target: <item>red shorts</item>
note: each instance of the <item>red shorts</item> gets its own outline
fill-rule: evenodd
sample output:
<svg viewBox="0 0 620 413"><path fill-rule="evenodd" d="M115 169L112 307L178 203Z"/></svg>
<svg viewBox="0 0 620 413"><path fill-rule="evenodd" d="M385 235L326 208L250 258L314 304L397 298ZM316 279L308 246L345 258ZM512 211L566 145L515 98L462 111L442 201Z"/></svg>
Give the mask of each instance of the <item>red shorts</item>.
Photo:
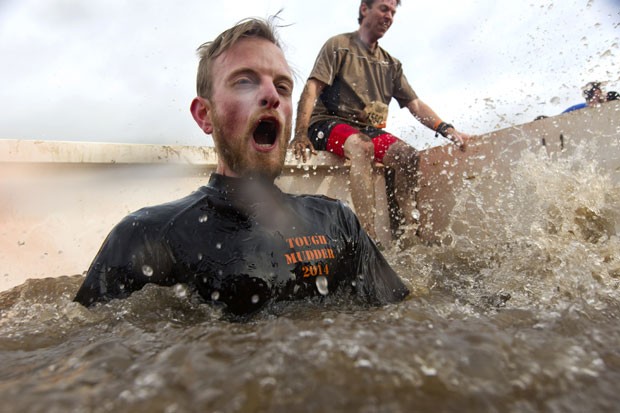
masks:
<svg viewBox="0 0 620 413"><path fill-rule="evenodd" d="M369 135L366 131L361 131L347 124L341 123L333 127L326 144L326 150L334 153L342 157L345 157L343 147L345 142L351 135L363 133ZM386 152L390 146L400 140L397 137L379 129L376 130L378 134L374 137L370 134L374 147L375 156L374 158L376 162L382 162Z"/></svg>

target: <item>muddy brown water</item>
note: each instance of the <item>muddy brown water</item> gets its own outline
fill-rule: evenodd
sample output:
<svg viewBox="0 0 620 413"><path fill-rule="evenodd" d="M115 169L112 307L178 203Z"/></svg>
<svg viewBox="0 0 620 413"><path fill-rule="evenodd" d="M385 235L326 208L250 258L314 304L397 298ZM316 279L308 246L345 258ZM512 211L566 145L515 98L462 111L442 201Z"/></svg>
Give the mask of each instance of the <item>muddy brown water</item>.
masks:
<svg viewBox="0 0 620 413"><path fill-rule="evenodd" d="M182 285L169 288L150 286L126 299L87 309L71 301L82 280L82 274L29 281L0 295L0 410L10 412L518 412L620 412L620 218L620 187L587 158L550 162L536 155L524 158L511 186L492 205L480 203L476 181L464 190L454 211L449 243L439 246L416 245L406 250L387 249L386 256L414 293L403 303L377 308L364 308L329 294L324 301L285 303L265 309L247 322L231 322L215 309L204 304ZM458 208L482 208L485 212L481 222L460 222ZM476 227L477 239L461 237L463 227Z"/></svg>

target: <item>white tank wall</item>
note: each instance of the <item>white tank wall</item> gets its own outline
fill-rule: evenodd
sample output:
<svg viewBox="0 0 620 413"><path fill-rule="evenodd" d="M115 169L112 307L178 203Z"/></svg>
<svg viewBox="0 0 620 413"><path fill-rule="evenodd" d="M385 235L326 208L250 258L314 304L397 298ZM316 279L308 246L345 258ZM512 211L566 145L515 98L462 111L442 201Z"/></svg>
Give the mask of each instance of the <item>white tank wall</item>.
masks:
<svg viewBox="0 0 620 413"><path fill-rule="evenodd" d="M157 204L180 198L206 184L217 163L217 157L213 148L150 145L36 141L0 140L0 291L21 284L25 279L78 274L85 272L108 232L125 215L144 206ZM282 177L276 183L285 191L293 193L319 193L350 202L347 182L348 167L333 154L321 153L306 165L300 166L289 154Z"/></svg>
<svg viewBox="0 0 620 413"><path fill-rule="evenodd" d="M213 148L149 145L7 140L0 140L0 291L21 284L25 279L84 273L108 232L126 214L147 205L153 205L182 197L206 183L217 162ZM550 155L559 157L570 155L580 142L586 141L595 146L597 160L610 171L617 183L620 169L620 103L612 103L598 109L583 110L494 132L474 139L464 153L450 146L432 148L422 152L420 166L421 174L418 198L422 239L439 243L452 219L460 219L451 214L458 193L469 180L484 181L482 196L491 202L503 188L503 183L511 179L511 168L526 151L539 151L545 139L545 149ZM348 186L348 165L329 153L321 153L307 165L301 166L288 154L283 176L276 183L285 191L295 193L319 193L350 202ZM377 226L380 239L385 242L389 239L385 197L379 197L377 207ZM377 170L376 186L384 185L381 170ZM476 233L464 233L463 236L475 237ZM559 135L563 136L563 150Z"/></svg>
<svg viewBox="0 0 620 413"><path fill-rule="evenodd" d="M587 144L601 170L607 171L615 183L620 182L620 102L610 102L601 107L576 111L497 131L474 139L465 152L457 151L454 146L435 147L423 152L420 161L421 178L419 184L420 189L417 196L418 206L421 212L420 234L423 239L430 242L441 242L446 235L444 231L451 223L462 219L473 223L477 214L484 213L483 209L471 208L466 210L467 216L459 217L452 214L457 195L465 186L475 181L480 192L480 202L484 205L491 205L512 178L511 172L526 152L546 151L552 159L572 156L582 144ZM470 226L457 235L475 239L476 234Z"/></svg>

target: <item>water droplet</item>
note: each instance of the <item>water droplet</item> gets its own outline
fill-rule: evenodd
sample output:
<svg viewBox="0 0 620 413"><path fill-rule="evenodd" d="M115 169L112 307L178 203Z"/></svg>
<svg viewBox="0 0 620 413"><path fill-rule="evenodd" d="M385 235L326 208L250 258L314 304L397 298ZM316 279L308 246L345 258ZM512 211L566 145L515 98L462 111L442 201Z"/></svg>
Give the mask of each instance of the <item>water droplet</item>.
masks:
<svg viewBox="0 0 620 413"><path fill-rule="evenodd" d="M219 291L213 291L211 295L211 299L215 301L219 300L220 295Z"/></svg>
<svg viewBox="0 0 620 413"><path fill-rule="evenodd" d="M320 294L324 296L328 294L328 281L326 277L321 275L321 276L316 277L315 283Z"/></svg>
<svg viewBox="0 0 620 413"><path fill-rule="evenodd" d="M425 375L430 376L434 376L437 374L437 370L434 367L430 366L422 365L421 368L422 371Z"/></svg>
<svg viewBox="0 0 620 413"><path fill-rule="evenodd" d="M148 265L143 265L142 267L142 271L145 276L150 277L152 276L154 272L152 268Z"/></svg>
<svg viewBox="0 0 620 413"><path fill-rule="evenodd" d="M217 249L221 249L222 248L222 244L221 243L217 243L216 246Z"/></svg>
<svg viewBox="0 0 620 413"><path fill-rule="evenodd" d="M259 302L259 296L256 294L251 297L251 301L254 305L255 304Z"/></svg>
<svg viewBox="0 0 620 413"><path fill-rule="evenodd" d="M206 215L201 215L199 218L199 222L202 223L203 223L207 222L208 218L209 217L205 214Z"/></svg>
<svg viewBox="0 0 620 413"><path fill-rule="evenodd" d="M187 290L184 285L180 284L177 284L174 288L174 292L177 297L181 298L185 298L187 295Z"/></svg>
<svg viewBox="0 0 620 413"><path fill-rule="evenodd" d="M198 260L202 261L201 260L203 259L203 255L204 254L200 253L198 255Z"/></svg>

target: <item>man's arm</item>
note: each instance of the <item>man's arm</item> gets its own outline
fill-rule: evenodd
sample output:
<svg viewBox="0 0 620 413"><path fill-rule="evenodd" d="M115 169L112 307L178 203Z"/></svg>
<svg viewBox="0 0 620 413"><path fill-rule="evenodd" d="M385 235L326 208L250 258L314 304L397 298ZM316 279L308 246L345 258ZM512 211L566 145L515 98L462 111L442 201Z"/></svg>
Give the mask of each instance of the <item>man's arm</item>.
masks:
<svg viewBox="0 0 620 413"><path fill-rule="evenodd" d="M135 219L135 215L129 215L116 225L107 237L93 261L81 286L78 291L74 300L85 306L90 306L98 302L127 297L133 292L138 290L148 283L169 286L185 280L174 277L172 271L172 262L171 255L167 248L157 235L160 229L156 227L152 229L145 227L143 222Z"/></svg>
<svg viewBox="0 0 620 413"><path fill-rule="evenodd" d="M326 85L322 82L311 77L307 82L301 95L298 107L294 136L289 146L293 151L296 158L302 157L304 163L311 155L316 153L312 144L308 136L308 129L311 115L317 100ZM306 149L310 149L310 153L307 155Z"/></svg>
<svg viewBox="0 0 620 413"><path fill-rule="evenodd" d="M440 117L425 103L418 98L416 98L407 104L407 107L414 117L424 125L429 128L441 134L463 150L465 147L465 140L469 138L469 135L460 132L450 125L451 126L442 131L438 130L438 127L443 123Z"/></svg>

